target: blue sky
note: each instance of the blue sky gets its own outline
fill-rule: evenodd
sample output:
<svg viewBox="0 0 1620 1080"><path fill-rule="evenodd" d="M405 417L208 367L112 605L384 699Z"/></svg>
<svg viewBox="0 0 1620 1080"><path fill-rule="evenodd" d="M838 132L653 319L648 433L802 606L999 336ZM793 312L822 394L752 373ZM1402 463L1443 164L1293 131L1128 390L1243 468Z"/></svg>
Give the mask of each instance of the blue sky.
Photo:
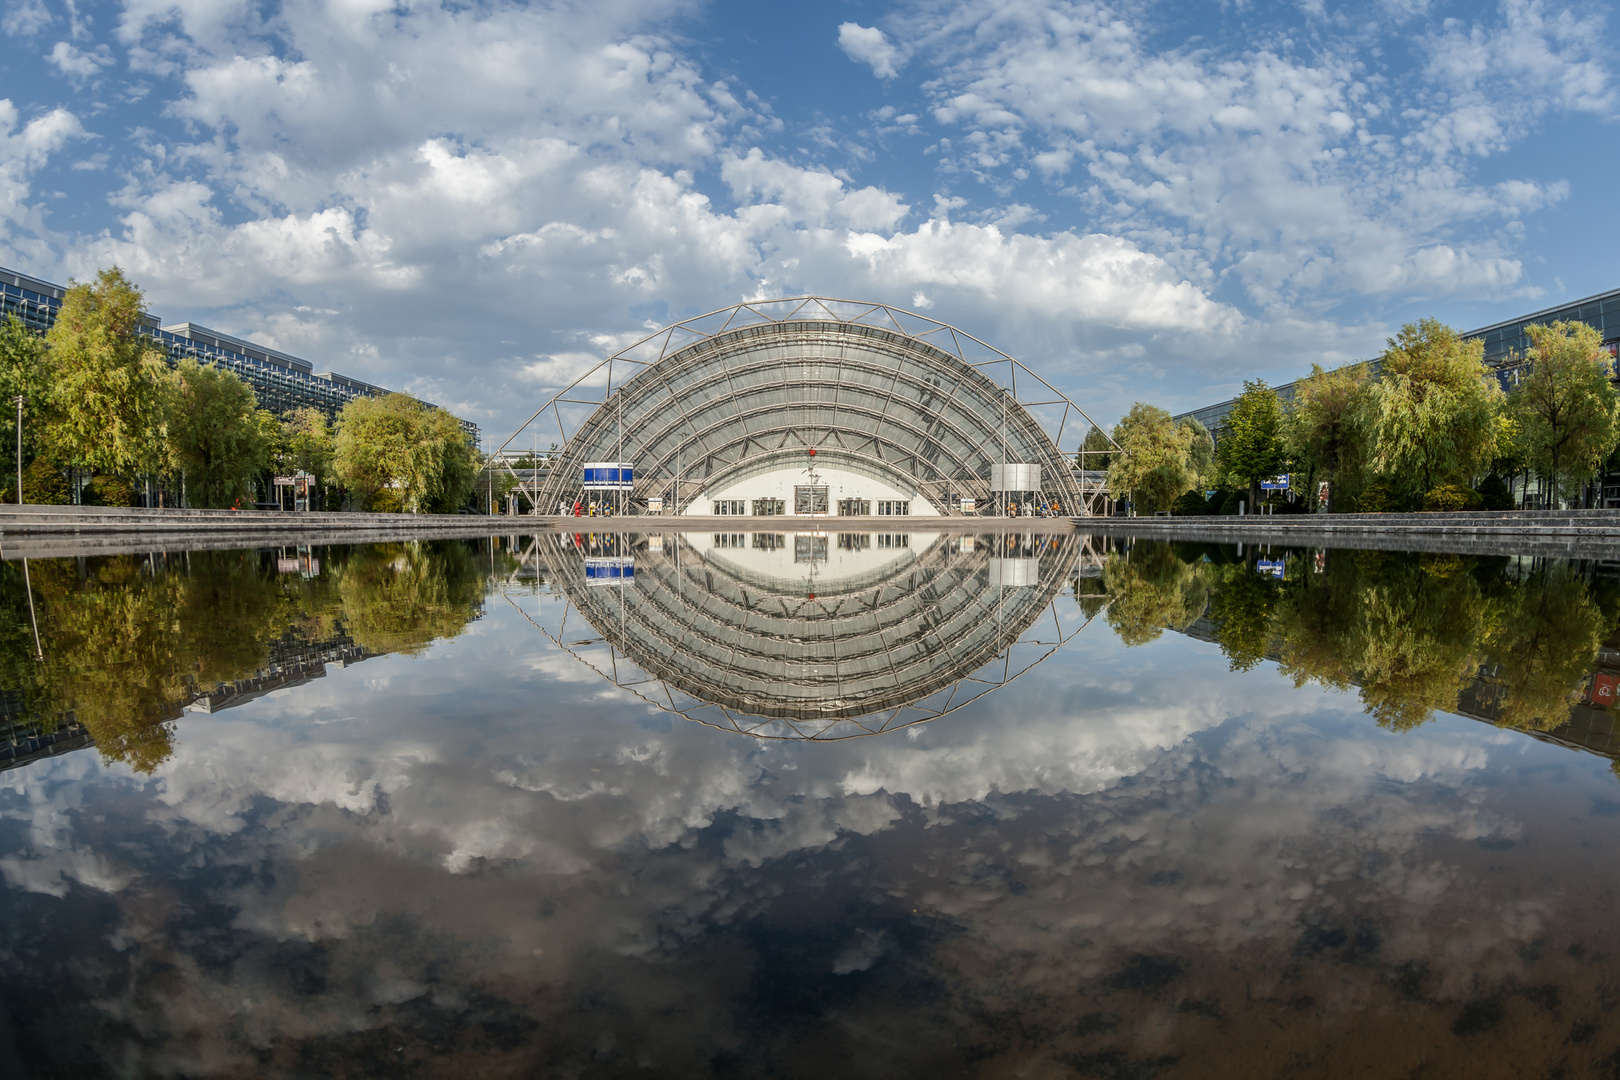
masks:
<svg viewBox="0 0 1620 1080"><path fill-rule="evenodd" d="M1356 3L1092 4L1031 0L795 5L637 0L541 5L379 0L8 2L0 15L9 45L0 69L0 264L59 280L115 262L127 268L165 322L192 319L445 404L504 438L557 384L658 323L752 297L819 292L923 309L1025 359L1105 421L1142 399L1177 410L1229 396L1247 376L1283 381L1309 367L1372 355L1401 322L1431 314L1466 328L1614 287L1616 86L1609 5L1509 1L1496 7L1401 0Z"/></svg>

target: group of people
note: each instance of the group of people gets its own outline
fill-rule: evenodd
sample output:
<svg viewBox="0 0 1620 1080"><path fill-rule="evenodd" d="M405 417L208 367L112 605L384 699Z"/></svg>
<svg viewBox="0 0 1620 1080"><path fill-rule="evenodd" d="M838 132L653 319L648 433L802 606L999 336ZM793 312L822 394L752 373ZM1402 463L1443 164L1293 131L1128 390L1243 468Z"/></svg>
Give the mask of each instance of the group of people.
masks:
<svg viewBox="0 0 1620 1080"><path fill-rule="evenodd" d="M1062 516L1063 510L1060 502L1055 501L1048 503L1043 501L1038 507L1032 508L1029 512L1029 516L1056 517ZM1019 502L1009 501L1006 505L1006 517L1018 517L1022 512Z"/></svg>
<svg viewBox="0 0 1620 1080"><path fill-rule="evenodd" d="M576 499L570 508L566 501L559 504L559 513L563 516L588 517L602 517L613 516L612 505L592 500L588 503L581 499Z"/></svg>

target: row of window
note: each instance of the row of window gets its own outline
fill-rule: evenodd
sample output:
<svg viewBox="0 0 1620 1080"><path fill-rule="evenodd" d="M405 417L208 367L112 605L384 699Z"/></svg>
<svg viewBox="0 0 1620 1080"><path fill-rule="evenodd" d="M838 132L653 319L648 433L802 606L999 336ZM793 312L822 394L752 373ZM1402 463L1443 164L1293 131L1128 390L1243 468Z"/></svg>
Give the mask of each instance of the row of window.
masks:
<svg viewBox="0 0 1620 1080"><path fill-rule="evenodd" d="M751 504L744 500L712 500L711 513L716 516L781 516L786 514L786 500L771 498L753 499ZM828 487L819 485L803 485L794 487L795 515L827 514L828 509ZM872 500L849 498L837 501L837 516L869 516L872 511ZM881 500L876 503L878 516L910 516L910 500Z"/></svg>
<svg viewBox="0 0 1620 1080"><path fill-rule="evenodd" d="M781 550L786 548L786 535L779 533L721 533L712 535L712 547L718 549L749 549L771 551ZM827 550L826 537L795 536L795 562L826 560ZM873 534L841 533L836 536L837 549L851 551L866 550L873 547ZM901 549L910 547L910 534L877 534L876 545L878 549Z"/></svg>

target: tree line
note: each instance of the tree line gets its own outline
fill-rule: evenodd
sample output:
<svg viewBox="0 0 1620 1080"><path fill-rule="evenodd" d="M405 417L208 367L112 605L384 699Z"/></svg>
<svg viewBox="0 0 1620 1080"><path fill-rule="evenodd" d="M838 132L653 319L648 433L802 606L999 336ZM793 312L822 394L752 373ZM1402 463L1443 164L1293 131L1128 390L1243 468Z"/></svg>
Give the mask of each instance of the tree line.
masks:
<svg viewBox="0 0 1620 1080"><path fill-rule="evenodd" d="M16 696L8 723L53 731L64 718L84 724L105 761L124 761L139 772L150 772L173 752L174 717L198 697L263 674L273 665L339 645L356 645L370 654L423 652L433 641L456 637L479 615L495 557L463 541L415 541L389 544L315 549L322 566L312 575L279 572L275 553L263 551L192 552L182 559L156 555L34 560L28 577L17 560L0 563L0 685ZM501 571L510 569L510 556L501 553ZM30 610L29 588L39 602Z"/></svg>
<svg viewBox="0 0 1620 1080"><path fill-rule="evenodd" d="M142 293L116 267L100 272L93 283L71 283L51 330L38 335L13 316L0 327L0 389L15 423L15 397L23 397L20 438L6 439L3 502L18 502L17 475L20 448L22 502L47 504L156 505L246 509L273 498L275 476L302 473L313 478L309 506L335 510L347 507L386 512L454 512L468 504L480 464L478 451L452 414L399 393L353 399L333 421L316 407L297 408L278 416L260 407L252 387L230 370L184 358L172 364L161 342L139 334Z"/></svg>
<svg viewBox="0 0 1620 1080"><path fill-rule="evenodd" d="M1365 362L1328 370L1316 364L1286 404L1262 381L1248 382L1215 436L1190 417L1177 424L1165 410L1139 401L1108 435L1094 428L1087 434L1082 460L1088 468L1106 468L1115 497L1130 497L1140 511L1185 514L1235 513L1240 498L1252 509L1262 504L1261 483L1286 473L1302 501L1272 494L1266 502L1278 511L1317 509L1319 482L1328 482L1328 509L1334 512L1509 509L1534 499L1542 505L1591 504L1594 477L1620 467L1620 404L1599 332L1584 322L1557 322L1525 329L1532 344L1515 384L1504 393L1494 371L1483 361L1483 343L1429 318L1389 338L1376 379Z"/></svg>
<svg viewBox="0 0 1620 1080"><path fill-rule="evenodd" d="M1310 683L1358 694L1365 709L1384 727L1403 732L1426 722L1436 712L1468 711L1504 726L1545 732L1569 721L1571 708L1587 698L1601 645L1620 625L1620 594L1613 582L1561 561L1344 550L1291 554L1285 578L1257 572L1253 553L1246 558L1220 545L1137 541L1108 557L1102 577L1081 583L1094 591L1077 599L1094 610L1107 604L1106 619L1126 646L1146 645L1167 629L1183 631L1205 616L1232 670L1249 670L1268 658L1298 687Z"/></svg>

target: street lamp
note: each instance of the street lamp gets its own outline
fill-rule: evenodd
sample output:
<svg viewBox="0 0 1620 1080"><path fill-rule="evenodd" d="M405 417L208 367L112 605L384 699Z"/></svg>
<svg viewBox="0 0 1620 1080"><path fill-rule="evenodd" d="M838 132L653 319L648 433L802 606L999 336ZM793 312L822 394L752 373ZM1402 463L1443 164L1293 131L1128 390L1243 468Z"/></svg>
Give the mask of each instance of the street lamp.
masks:
<svg viewBox="0 0 1620 1080"><path fill-rule="evenodd" d="M16 431L16 443L17 505L21 506L23 502L22 483L22 465L21 461L22 449L22 411L25 397L19 393L14 399L17 408Z"/></svg>

